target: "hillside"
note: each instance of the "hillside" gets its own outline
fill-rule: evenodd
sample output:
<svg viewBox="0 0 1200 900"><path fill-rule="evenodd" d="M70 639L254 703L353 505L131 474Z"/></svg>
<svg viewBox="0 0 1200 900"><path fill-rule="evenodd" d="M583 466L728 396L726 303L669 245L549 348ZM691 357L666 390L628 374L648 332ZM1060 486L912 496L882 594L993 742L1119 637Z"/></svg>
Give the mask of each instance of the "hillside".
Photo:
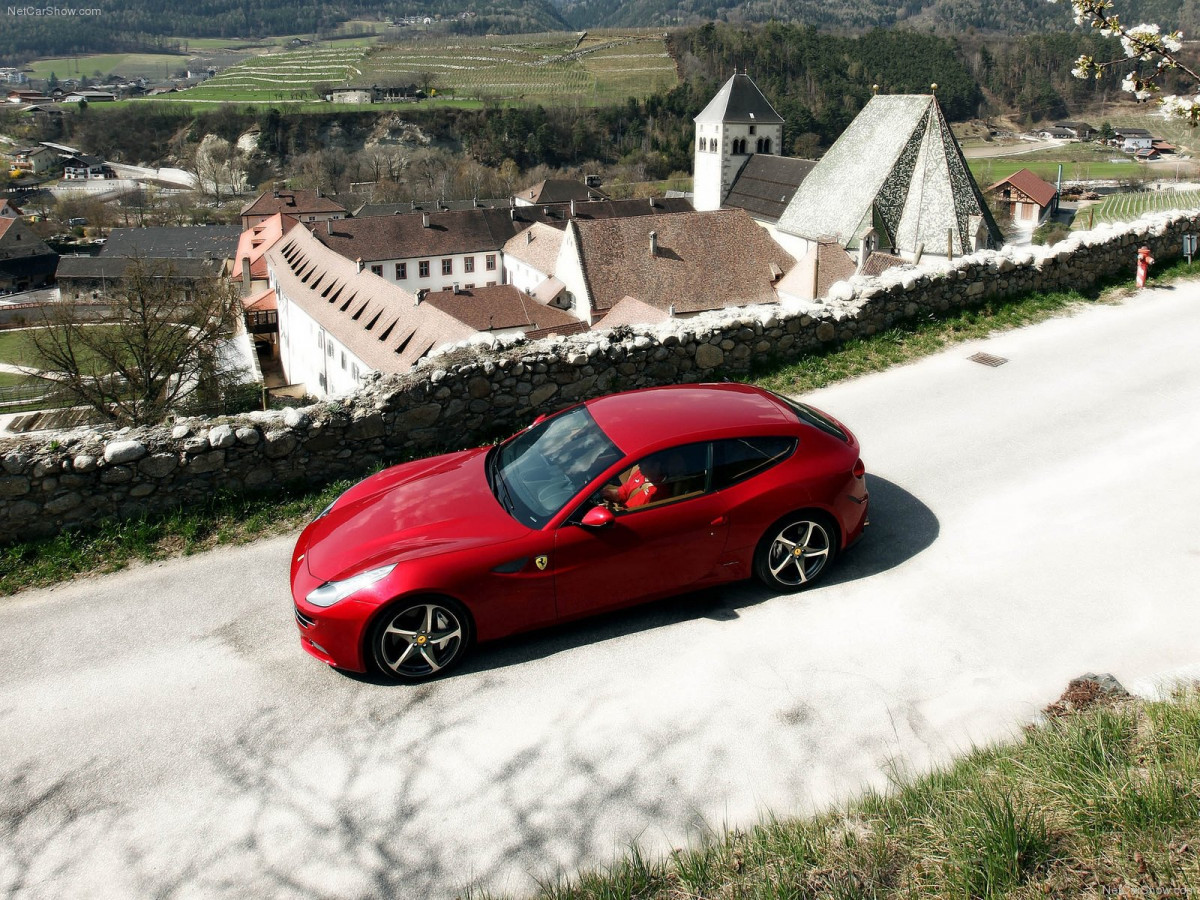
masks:
<svg viewBox="0 0 1200 900"><path fill-rule="evenodd" d="M250 39L284 35L324 38L348 20L367 19L388 39L408 32L388 26L391 21L408 16L442 17L435 30L444 33L487 35L610 27L615 28L697 25L710 21L735 23L778 22L854 31L905 26L947 35L975 31L1016 35L1068 28L1071 23L1069 8L1042 0L907 0L895 4L877 0L409 0L382 5L360 0L198 0L182 5L163 0L110 0L98 15L65 17L9 16L0 35L0 61L15 62L43 56L169 48L195 38ZM1128 0L1117 7L1124 21L1154 21L1192 33L1200 26L1200 0Z"/></svg>
<svg viewBox="0 0 1200 900"><path fill-rule="evenodd" d="M1072 21L1067 7L1042 0L903 0L899 3L888 3L881 0L560 0L561 15L574 28L676 25L696 25L706 21L745 22L793 22L825 28L850 29L885 28L903 24L948 34L968 29L1015 34L1068 27ZM1124 21L1152 21L1193 32L1200 21L1200 0L1132 0L1117 5Z"/></svg>

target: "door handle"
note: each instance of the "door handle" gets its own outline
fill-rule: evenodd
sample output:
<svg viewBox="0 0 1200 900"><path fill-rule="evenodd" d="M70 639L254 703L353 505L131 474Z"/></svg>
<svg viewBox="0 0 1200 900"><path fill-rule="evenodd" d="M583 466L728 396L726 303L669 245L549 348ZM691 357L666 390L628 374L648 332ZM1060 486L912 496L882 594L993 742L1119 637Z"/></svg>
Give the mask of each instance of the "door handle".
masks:
<svg viewBox="0 0 1200 900"><path fill-rule="evenodd" d="M710 522L710 526L720 526L726 524L728 521L728 517L725 515L719 515Z"/></svg>

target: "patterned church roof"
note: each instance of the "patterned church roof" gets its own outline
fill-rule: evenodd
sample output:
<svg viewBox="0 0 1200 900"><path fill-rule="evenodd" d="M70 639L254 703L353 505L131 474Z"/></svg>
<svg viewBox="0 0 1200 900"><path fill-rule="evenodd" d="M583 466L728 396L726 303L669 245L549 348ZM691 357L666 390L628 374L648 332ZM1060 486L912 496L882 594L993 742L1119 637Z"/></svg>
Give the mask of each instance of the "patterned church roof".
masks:
<svg viewBox="0 0 1200 900"><path fill-rule="evenodd" d="M929 253L944 254L949 230L955 255L973 250L975 232L984 231L984 246L999 247L1003 240L933 95L881 95L873 97L801 184L777 225L781 231L810 239L831 236L846 248L856 247L866 231L875 226L883 242L909 254L921 243Z"/></svg>

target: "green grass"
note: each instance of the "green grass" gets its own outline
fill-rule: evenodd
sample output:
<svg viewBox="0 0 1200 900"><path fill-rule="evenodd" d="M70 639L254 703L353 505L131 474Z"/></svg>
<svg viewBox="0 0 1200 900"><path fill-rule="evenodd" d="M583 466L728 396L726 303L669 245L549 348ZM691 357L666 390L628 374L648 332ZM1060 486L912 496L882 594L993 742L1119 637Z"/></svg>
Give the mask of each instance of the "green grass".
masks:
<svg viewBox="0 0 1200 900"><path fill-rule="evenodd" d="M752 900L799 900L803 898L870 898L1031 900L1035 897L1188 897L1200 882L1200 797L1196 762L1200 757L1200 686L1178 686L1169 698L1155 701L1112 700L1046 720L1010 742L973 750L952 764L918 776L894 776L888 790L869 790L845 806L809 818L769 819L746 831L726 831L662 858L651 858L636 847L605 868L544 882L534 895L541 900ZM475 900L497 896L483 892L468 893Z"/></svg>
<svg viewBox="0 0 1200 900"><path fill-rule="evenodd" d="M32 346L28 328L19 330L0 332L0 362L16 365L39 368L43 366L36 351ZM83 370L89 371L96 365L96 359L86 348L82 347L78 349L78 359ZM104 329L104 325L89 326Z"/></svg>
<svg viewBox="0 0 1200 900"><path fill-rule="evenodd" d="M135 561L148 561L189 554L221 544L237 544L298 530L352 483L343 480L316 491L300 490L260 497L216 496L202 505L183 508L169 514L126 521L104 521L93 531L64 534L48 539L0 547L0 595L9 595L28 588L52 585L79 575L101 574L116 571Z"/></svg>
<svg viewBox="0 0 1200 900"><path fill-rule="evenodd" d="M131 78L142 77L161 80L178 70L187 67L188 56L177 54L97 54L68 57L39 59L30 64L30 77L36 79L47 79L52 72L60 79L77 78L82 76L93 77L96 72L106 75L114 72Z"/></svg>
<svg viewBox="0 0 1200 900"><path fill-rule="evenodd" d="M967 163L980 188L985 188L1023 169L1028 169L1048 183L1057 183L1058 167L1062 163L1064 181L1122 180L1153 179L1172 176L1174 171L1154 169L1155 164L1139 163L1131 159L1114 162L1109 161L1121 157L1121 152L1110 147L1110 151L1093 159L1070 157L1061 158L1051 151L1035 153L1006 157L969 159Z"/></svg>

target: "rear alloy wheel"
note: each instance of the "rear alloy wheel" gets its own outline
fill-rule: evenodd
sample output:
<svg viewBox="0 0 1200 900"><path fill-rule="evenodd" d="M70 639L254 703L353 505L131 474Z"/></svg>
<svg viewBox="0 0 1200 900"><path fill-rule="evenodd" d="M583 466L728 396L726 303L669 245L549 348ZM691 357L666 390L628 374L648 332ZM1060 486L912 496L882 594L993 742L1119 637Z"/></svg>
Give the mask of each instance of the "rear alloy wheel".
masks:
<svg viewBox="0 0 1200 900"><path fill-rule="evenodd" d="M756 577L770 588L786 592L794 592L809 586L821 577L831 564L837 552L836 531L829 518L818 512L797 513L776 524L763 537L756 552L754 565Z"/></svg>
<svg viewBox="0 0 1200 900"><path fill-rule="evenodd" d="M420 602L396 605L386 611L373 630L371 644L374 660L383 674L399 680L416 681L440 675L460 661L469 645L471 625L469 615L461 604L449 598L430 598Z"/></svg>

